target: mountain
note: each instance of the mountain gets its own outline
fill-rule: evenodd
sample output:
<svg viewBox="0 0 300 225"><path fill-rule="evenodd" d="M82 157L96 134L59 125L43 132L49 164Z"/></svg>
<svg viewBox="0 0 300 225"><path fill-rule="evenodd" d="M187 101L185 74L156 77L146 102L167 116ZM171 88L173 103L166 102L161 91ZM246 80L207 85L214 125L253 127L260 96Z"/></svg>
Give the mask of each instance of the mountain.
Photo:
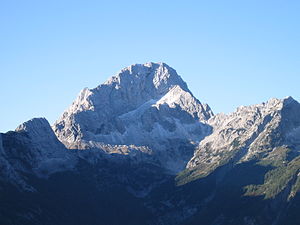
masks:
<svg viewBox="0 0 300 225"><path fill-rule="evenodd" d="M12 131L2 135L5 157L12 166L19 171L27 173L34 173L39 176L46 176L55 172L72 168L75 164L76 159L72 156L62 143L56 137L48 121L44 118L36 118L19 125L13 133Z"/></svg>
<svg viewBox="0 0 300 225"><path fill-rule="evenodd" d="M0 135L0 224L29 225L49 224L64 225L116 225L123 224L138 225L142 224L155 225L266 225L291 225L300 224L299 210L300 206L300 104L291 97L280 99L271 99L264 103L248 106L241 106L234 113L214 115L209 106L196 99L176 71L164 63L148 63L133 65L123 69L104 83L93 89L84 88L75 101L51 127L46 118L35 118L20 125L15 130Z"/></svg>
<svg viewBox="0 0 300 225"><path fill-rule="evenodd" d="M174 69L163 63L147 63L145 64L135 64L124 69L101 85L94 89L84 89L68 110L64 112L62 117L54 124L53 129L60 140L70 148L75 148L84 149L94 147L98 145L101 149L101 143L116 145L125 145L146 146L152 149L154 153L166 168L176 173L183 168L193 153L192 147L206 136L210 131L210 127L205 122L214 115L208 105L200 103L192 94L189 90L186 84Z"/></svg>
<svg viewBox="0 0 300 225"><path fill-rule="evenodd" d="M300 167L300 132L300 104L290 96L284 99L271 99L265 103L249 106L241 106L233 113L227 115L221 114L212 117L208 122L213 128L213 132L200 142L195 151L194 155L188 163L186 169L180 173L176 179L178 184L182 185L200 179L207 179L214 175L215 182L210 201L206 209L196 215L196 221L201 217L206 217L208 222L202 222L205 224L299 224L299 217L295 215L295 211L300 207L299 201L300 181L299 177ZM222 205L216 206L217 203L231 201L231 206ZM233 221L233 212L237 212ZM194 222L190 224L198 224Z"/></svg>
<svg viewBox="0 0 300 225"><path fill-rule="evenodd" d="M197 148L194 155L187 165L187 169L202 171L196 176L204 176L211 171L229 162L234 163L246 162L252 160L260 160L265 159L276 153L278 147L288 147L292 150L294 154L298 154L297 150L299 149L300 139L299 133L300 127L300 119L299 115L300 109L300 104L291 97L288 97L282 100L278 99L272 99L265 103L256 105L239 107L237 111L228 115L220 114L210 119L208 122L213 128L213 132L202 141Z"/></svg>

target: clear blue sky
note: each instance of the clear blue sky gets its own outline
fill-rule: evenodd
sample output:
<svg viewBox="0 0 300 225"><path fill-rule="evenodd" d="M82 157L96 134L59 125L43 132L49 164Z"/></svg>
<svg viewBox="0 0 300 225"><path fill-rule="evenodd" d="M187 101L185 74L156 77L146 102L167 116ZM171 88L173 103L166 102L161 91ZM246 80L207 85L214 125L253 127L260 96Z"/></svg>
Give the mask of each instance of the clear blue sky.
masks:
<svg viewBox="0 0 300 225"><path fill-rule="evenodd" d="M165 62L177 70L187 83L196 97L210 105L214 112L232 112L238 106L263 102L272 97L282 98L290 95L299 101L300 71L300 1L278 0L196 1L158 1L154 0L142 1L80 1L0 0L0 98L1 102L0 115L0 132L14 129L19 124L34 117L46 117L52 124L71 103L83 87L93 88L124 67L134 63L155 62Z"/></svg>

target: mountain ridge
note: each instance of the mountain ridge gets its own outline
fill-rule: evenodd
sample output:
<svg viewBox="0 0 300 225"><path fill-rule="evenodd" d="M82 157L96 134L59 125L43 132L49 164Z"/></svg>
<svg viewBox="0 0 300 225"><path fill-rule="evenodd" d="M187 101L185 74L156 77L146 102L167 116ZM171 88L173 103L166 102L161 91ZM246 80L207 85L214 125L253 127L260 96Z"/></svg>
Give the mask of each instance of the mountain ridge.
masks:
<svg viewBox="0 0 300 225"><path fill-rule="evenodd" d="M300 195L300 104L291 97L280 99L273 98L264 103L239 107L232 113L214 115L209 106L200 102L192 93L186 84L174 69L163 63L133 64L123 69L105 82L93 89L84 88L73 103L51 127L46 118L34 118L18 126L15 130L0 135L0 200L0 224L29 225L49 224L68 225L122 224L177 225L200 224L207 225L227 225L231 224L250 225L293 225L299 221Z"/></svg>

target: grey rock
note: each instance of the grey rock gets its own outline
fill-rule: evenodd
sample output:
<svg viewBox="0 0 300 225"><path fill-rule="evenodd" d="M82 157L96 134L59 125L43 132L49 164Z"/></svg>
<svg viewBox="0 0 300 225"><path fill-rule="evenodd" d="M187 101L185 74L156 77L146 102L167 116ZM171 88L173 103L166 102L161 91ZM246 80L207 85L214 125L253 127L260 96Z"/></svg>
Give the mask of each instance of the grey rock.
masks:
<svg viewBox="0 0 300 225"><path fill-rule="evenodd" d="M42 118L35 118L24 123L17 127L15 132L9 132L5 134L5 142L4 151L10 164L18 171L28 173L34 173L40 176L47 176L52 173L65 170L68 170L74 167L76 163L76 157L58 140L46 119Z"/></svg>
<svg viewBox="0 0 300 225"><path fill-rule="evenodd" d="M265 103L249 106L244 106L240 107L233 113L227 115L219 114L211 118L208 122L213 128L213 133L200 142L194 155L187 165L187 169L199 168L203 169L203 174L211 172L219 166L229 163L234 163L245 162L251 160L259 160L268 157L269 154L273 154L277 147L284 146L288 146L296 151L299 146L300 137L299 133L300 127L300 104L290 96L284 99L271 99Z"/></svg>
<svg viewBox="0 0 300 225"><path fill-rule="evenodd" d="M190 149L186 152L181 152L178 148L178 144L192 147L196 143L210 133L210 126L205 123L213 114L208 105L200 103L192 94L185 83L174 69L163 63L147 63L145 64L136 64L128 67L122 70L103 84L93 89L84 89L68 110L64 112L61 118L54 124L53 129L60 141L64 143L68 148L80 148L84 145L99 146L99 144L145 146L150 147L162 163L171 170L178 172L178 170L184 168L187 161L186 158L191 156L192 150Z"/></svg>

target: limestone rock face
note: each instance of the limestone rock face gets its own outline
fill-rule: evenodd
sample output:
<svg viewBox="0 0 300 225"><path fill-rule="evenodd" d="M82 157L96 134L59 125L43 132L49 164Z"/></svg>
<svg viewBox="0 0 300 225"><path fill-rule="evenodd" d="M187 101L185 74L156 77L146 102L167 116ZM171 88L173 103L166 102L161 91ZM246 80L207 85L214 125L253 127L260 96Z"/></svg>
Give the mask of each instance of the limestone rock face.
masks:
<svg viewBox="0 0 300 225"><path fill-rule="evenodd" d="M208 122L213 128L213 133L200 142L194 155L187 165L188 169L199 168L203 168L203 173L209 172L213 170L217 167L225 164L229 162L234 163L243 162L255 159L258 160L265 158L279 147L283 146L287 146L292 149L298 149L300 142L300 137L299 133L300 127L300 104L291 97L283 99L271 99L265 103L249 106L243 106L238 108L235 112L228 115L219 114L211 118Z"/></svg>
<svg viewBox="0 0 300 225"><path fill-rule="evenodd" d="M68 110L64 112L61 118L54 124L53 129L60 140L69 148L80 148L83 144L92 146L99 145L99 143L115 145L127 145L146 146L152 149L154 153L158 155L159 159L166 165L172 169L177 170L183 166L192 154L191 146L203 139L211 131L210 126L205 123L213 114L208 105L200 103L189 90L186 84L176 72L174 69L163 63L147 63L145 64L135 64L124 69L101 85L93 89L84 89ZM189 151L185 151L188 147ZM175 165L179 165L177 169Z"/></svg>
<svg viewBox="0 0 300 225"><path fill-rule="evenodd" d="M22 124L16 128L15 132L10 132L3 134L4 138L4 152L9 163L18 171L28 173L35 173L38 175L47 175L59 171L69 169L75 166L76 158L75 154L70 154L70 152L56 137L48 121L44 118L35 118Z"/></svg>

